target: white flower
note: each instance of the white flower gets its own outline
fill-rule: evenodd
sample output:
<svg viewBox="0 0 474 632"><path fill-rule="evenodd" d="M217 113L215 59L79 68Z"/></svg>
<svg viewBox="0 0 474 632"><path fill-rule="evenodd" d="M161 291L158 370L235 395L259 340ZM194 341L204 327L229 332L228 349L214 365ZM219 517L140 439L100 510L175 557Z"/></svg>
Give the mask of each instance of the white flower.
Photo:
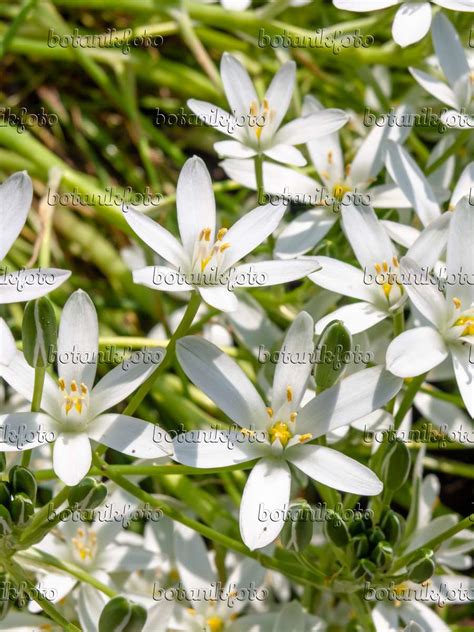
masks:
<svg viewBox="0 0 474 632"><path fill-rule="evenodd" d="M450 632L451 628L429 607L415 598L411 599L406 598L411 594L409 590L420 591L420 585L406 582L406 585L399 586L400 596L400 601L387 601L379 602L372 611L372 617L377 632L398 632L403 624L408 626L402 630L413 632Z"/></svg>
<svg viewBox="0 0 474 632"><path fill-rule="evenodd" d="M340 9L362 12L382 9L396 5L401 5L396 13L392 27L393 40L401 46L405 47L419 41L427 34L430 29L432 18L430 2L426 1L398 0L333 0L335 6ZM474 6L471 0L432 0L434 4L456 11L474 12Z"/></svg>
<svg viewBox="0 0 474 632"><path fill-rule="evenodd" d="M261 154L279 162L301 166L307 164L304 156L294 146L322 137L339 129L347 122L348 118L345 112L339 109L329 109L296 119L282 126L281 125L289 107L294 90L295 83L296 65L293 61L285 63L274 77L262 100L258 96L253 84L245 68L236 58L226 52L221 58L221 76L226 96L232 110L230 114L210 103L193 99L188 100L188 107L205 122L234 139L215 143L214 147L219 156L233 158L248 158Z"/></svg>
<svg viewBox="0 0 474 632"><path fill-rule="evenodd" d="M32 202L33 191L30 177L24 171L15 173L0 185L0 263L4 260L13 244L23 228ZM17 272L8 272L8 268L0 266L0 305L27 301L41 297L51 292L67 280L71 273L68 271L51 268L22 270Z"/></svg>
<svg viewBox="0 0 474 632"><path fill-rule="evenodd" d="M318 321L316 327L316 333L320 333L331 320L340 319L353 334L364 331L390 316L402 306L407 297L399 280L399 264L396 251L383 224L379 221L373 209L368 206L357 206L351 203L344 206L341 210L343 228L362 269L330 257L318 256L318 260L321 264L321 269L308 277L318 285L334 292L360 300L359 302L340 307ZM433 265L445 247L450 214L444 214L426 228L419 236L408 251L410 255L427 266Z"/></svg>
<svg viewBox="0 0 474 632"><path fill-rule="evenodd" d="M141 458L153 458L162 457L172 453L170 438L161 430L162 441L157 441L154 425L129 416L117 414L101 414L106 410L114 406L135 391L157 367L164 357L162 352L149 358L139 352L112 370L93 387L98 357L98 325L96 311L88 295L79 289L69 299L64 307L60 323L58 341L58 385L48 373L45 380L41 407L45 412L20 412L0 416L0 427L3 432L4 442L0 443L0 451L15 451L19 449L17 438L23 436L31 437L23 448L30 449L43 444L46 436L48 442L54 441L53 463L54 471L65 484L71 486L76 485L87 473L91 464L91 439L126 454ZM6 365L0 364L0 376L26 399L31 402L35 371L26 362L21 352L16 351ZM4 321L0 319L0 336L9 338L9 346L14 346L14 341Z"/></svg>
<svg viewBox="0 0 474 632"><path fill-rule="evenodd" d="M319 267L316 260L272 261L261 261L237 265L235 264L253 250L275 230L286 208L281 204L277 207L271 204L258 207L246 214L229 229L221 228L216 232L216 212L214 195L210 177L204 162L199 157L193 157L186 162L180 174L177 187L177 211L181 244L171 233L148 217L131 209L124 209L125 218L137 235L172 266L151 266L135 271L133 275L135 282L154 289L176 292L196 289L207 304L224 311L235 311L239 303L233 292L234 287L260 287L293 281L305 276Z"/></svg>
<svg viewBox="0 0 474 632"><path fill-rule="evenodd" d="M271 407L267 407L256 389L237 364L213 345L202 339L191 336L178 340L177 351L178 359L188 377L215 402L243 431L201 431L188 433L174 439L175 460L194 467L223 467L259 458L247 480L240 508L240 527L243 540L252 549L264 547L277 537L284 523L284 516L290 497L291 474L288 464L292 464L312 478L324 484L344 491L368 495L379 494L383 486L373 472L356 461L332 449L308 443L329 431L370 413L390 400L400 388L401 381L393 381L381 366L359 372L317 396L303 407L301 402L312 367L314 324L312 318L303 311L288 330L282 347L290 357L303 359L299 364L280 361L275 370ZM268 518L260 510L268 510ZM269 517L274 512L279 515Z"/></svg>
<svg viewBox="0 0 474 632"><path fill-rule="evenodd" d="M443 114L442 119L448 127L471 129L474 125L474 110L472 106L472 72L469 65L467 55L460 42L458 34L449 20L444 15L440 14L434 19L432 34L433 45L441 68L448 83L442 81L424 72L414 68L408 68L416 81L428 92L443 103L454 109ZM470 11L474 11L474 5L470 2ZM460 110L468 110L462 114Z"/></svg>
<svg viewBox="0 0 474 632"><path fill-rule="evenodd" d="M457 383L470 417L474 416L474 393L473 384L474 366L470 357L474 340L474 287L470 280L474 274L474 263L472 253L472 246L474 238L474 212L466 197L458 203L450 223L447 252L446 298L434 284L421 284L422 271L417 263L408 257L403 258L400 263L401 271L407 281L404 285L405 290L416 308L430 322L430 326L414 328L404 332L393 341L388 348L386 359L388 369L395 374L404 377L414 377L430 370L451 355Z"/></svg>

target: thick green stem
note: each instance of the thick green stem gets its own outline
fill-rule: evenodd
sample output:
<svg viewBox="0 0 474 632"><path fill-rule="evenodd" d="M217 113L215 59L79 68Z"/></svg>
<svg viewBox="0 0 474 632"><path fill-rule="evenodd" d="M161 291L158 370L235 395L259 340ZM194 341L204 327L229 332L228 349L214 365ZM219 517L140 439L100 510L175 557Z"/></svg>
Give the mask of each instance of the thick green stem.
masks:
<svg viewBox="0 0 474 632"><path fill-rule="evenodd" d="M39 412L41 408L41 403L45 379L46 372L45 368L40 367L35 369L34 385L34 389L33 394L31 405L31 412ZM26 450L22 455L21 463L25 468L29 465L31 457L31 450Z"/></svg>
<svg viewBox="0 0 474 632"><path fill-rule="evenodd" d="M399 428L406 414L410 408L418 391L426 378L426 374L422 374L412 379L407 388L399 408L394 418L395 429Z"/></svg>

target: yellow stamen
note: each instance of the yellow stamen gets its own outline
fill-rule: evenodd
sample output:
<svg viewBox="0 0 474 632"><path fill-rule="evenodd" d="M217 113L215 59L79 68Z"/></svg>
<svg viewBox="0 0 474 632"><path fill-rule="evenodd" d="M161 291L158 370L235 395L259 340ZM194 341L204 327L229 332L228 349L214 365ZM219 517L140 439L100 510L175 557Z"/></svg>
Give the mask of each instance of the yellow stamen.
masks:
<svg viewBox="0 0 474 632"><path fill-rule="evenodd" d="M273 409L271 407L267 407L267 413L270 418L273 417Z"/></svg>
<svg viewBox="0 0 474 632"><path fill-rule="evenodd" d="M250 106L250 113L253 117L257 116L258 108L256 101L253 101Z"/></svg>
<svg viewBox="0 0 474 632"><path fill-rule="evenodd" d="M287 401L290 402L292 401L293 397L293 392L291 386L287 386L286 393Z"/></svg>
<svg viewBox="0 0 474 632"><path fill-rule="evenodd" d="M385 272L389 271L388 270L388 265L386 261L383 261L382 265L384 273Z"/></svg>
<svg viewBox="0 0 474 632"><path fill-rule="evenodd" d="M287 424L283 422L277 422L270 428L269 433L271 443L273 443L277 440L279 440L282 446L285 447L292 436Z"/></svg>
<svg viewBox="0 0 474 632"><path fill-rule="evenodd" d="M459 298L455 297L454 296L452 300L456 308L456 309L460 309L461 305L461 302Z"/></svg>
<svg viewBox="0 0 474 632"><path fill-rule="evenodd" d="M474 335L474 318L466 316L458 318L455 322L454 326L465 326L460 336L469 336Z"/></svg>
<svg viewBox="0 0 474 632"><path fill-rule="evenodd" d="M333 152L331 151L329 151L327 155L327 158L328 164L332 165L333 163Z"/></svg>
<svg viewBox="0 0 474 632"><path fill-rule="evenodd" d="M308 440L312 439L313 435L311 433L307 433L302 435L299 437L299 442L302 443L303 443Z"/></svg>
<svg viewBox="0 0 474 632"><path fill-rule="evenodd" d="M81 392L83 395L87 395L88 394L88 390L87 386L83 383L81 383L80 388L81 388Z"/></svg>
<svg viewBox="0 0 474 632"><path fill-rule="evenodd" d="M399 267L399 262L397 257L395 255L392 259L392 260L394 267Z"/></svg>
<svg viewBox="0 0 474 632"><path fill-rule="evenodd" d="M64 391L65 389L65 382L63 378L61 378L58 380L58 384L61 391Z"/></svg>
<svg viewBox="0 0 474 632"><path fill-rule="evenodd" d="M77 384L75 380L72 380L70 385L72 393L73 392L77 392L78 389Z"/></svg>
<svg viewBox="0 0 474 632"><path fill-rule="evenodd" d="M374 266L375 269L378 274L380 274L382 270L382 268L380 264L379 263L375 263Z"/></svg>
<svg viewBox="0 0 474 632"><path fill-rule="evenodd" d="M352 188L343 183L338 183L334 185L333 190L333 196L336 200L341 201L346 193L350 192Z"/></svg>
<svg viewBox="0 0 474 632"><path fill-rule="evenodd" d="M204 236L204 240L209 242L211 237L211 228L206 228L203 230Z"/></svg>
<svg viewBox="0 0 474 632"><path fill-rule="evenodd" d="M268 111L270 109L268 100L265 97L263 100L263 104L264 110Z"/></svg>
<svg viewBox="0 0 474 632"><path fill-rule="evenodd" d="M388 298L389 298L393 285L394 284L388 283L384 283L382 286L383 291L387 299Z"/></svg>
<svg viewBox="0 0 474 632"><path fill-rule="evenodd" d="M210 632L223 632L224 628L224 623L223 619L217 616L212 616L206 620L206 623L208 627Z"/></svg>
<svg viewBox="0 0 474 632"><path fill-rule="evenodd" d="M244 435L247 436L253 436L257 433L255 431L247 428L241 428L240 432Z"/></svg>
<svg viewBox="0 0 474 632"><path fill-rule="evenodd" d="M72 398L68 397L66 399L66 408L65 406L66 414L67 414L70 412L73 406Z"/></svg>
<svg viewBox="0 0 474 632"><path fill-rule="evenodd" d="M221 241L228 231L228 229L226 228L222 228L218 231L217 236L217 241Z"/></svg>
<svg viewBox="0 0 474 632"><path fill-rule="evenodd" d="M292 412L290 415L290 420L293 424L296 420L297 416L297 412Z"/></svg>
<svg viewBox="0 0 474 632"><path fill-rule="evenodd" d="M222 244L219 249L220 252L224 252L226 250L231 247L231 244L228 242L226 242Z"/></svg>

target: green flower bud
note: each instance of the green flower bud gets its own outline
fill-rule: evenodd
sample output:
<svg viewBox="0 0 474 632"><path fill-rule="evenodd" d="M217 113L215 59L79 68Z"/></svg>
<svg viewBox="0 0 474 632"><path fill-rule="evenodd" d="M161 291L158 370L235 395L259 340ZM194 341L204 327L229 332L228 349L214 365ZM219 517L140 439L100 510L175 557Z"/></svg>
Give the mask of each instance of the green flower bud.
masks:
<svg viewBox="0 0 474 632"><path fill-rule="evenodd" d="M392 545L395 546L400 542L403 531L403 518L399 514L392 510L387 510L383 516L380 525L385 535L386 540Z"/></svg>
<svg viewBox="0 0 474 632"><path fill-rule="evenodd" d="M107 487L103 484L90 477L86 477L77 485L70 490L68 497L68 501L71 508L83 511L92 510L101 505L107 496Z"/></svg>
<svg viewBox="0 0 474 632"><path fill-rule="evenodd" d="M43 297L27 303L24 314L22 326L23 353L28 364L34 368L45 368L51 364L50 360L55 354L57 342L57 327L55 313L52 304L47 297Z"/></svg>
<svg viewBox="0 0 474 632"><path fill-rule="evenodd" d="M356 567L353 572L355 578L360 579L360 578L369 579L373 578L377 572L377 568L374 563L369 560L365 559L361 559Z"/></svg>
<svg viewBox="0 0 474 632"><path fill-rule="evenodd" d="M292 505L288 511L288 515L281 533L281 542L287 549L299 552L303 550L310 544L313 534L313 523L311 513L311 507L305 502Z"/></svg>
<svg viewBox="0 0 474 632"><path fill-rule="evenodd" d="M387 570L391 566L393 559L393 552L392 548L388 542L380 541L372 552L370 557L373 562L378 566L380 570Z"/></svg>
<svg viewBox="0 0 474 632"><path fill-rule="evenodd" d="M369 543L371 547L371 548L375 548L379 542L381 542L385 540L385 536L383 531L378 527L374 527L368 534Z"/></svg>
<svg viewBox="0 0 474 632"><path fill-rule="evenodd" d="M342 321L334 320L327 325L320 336L316 350L316 354L317 362L315 370L315 379L317 391L321 392L333 386L343 374L347 366L346 356L350 353L352 346L352 338L350 332L345 326Z"/></svg>
<svg viewBox="0 0 474 632"><path fill-rule="evenodd" d="M16 465L12 467L9 473L9 478L13 495L20 493L24 493L29 496L33 503L36 503L37 487L37 482L32 472L25 467Z"/></svg>
<svg viewBox="0 0 474 632"><path fill-rule="evenodd" d="M99 621L99 632L141 632L145 624L147 617L147 612L143 607L128 601L125 597L117 596L108 602L102 611Z"/></svg>
<svg viewBox="0 0 474 632"><path fill-rule="evenodd" d="M0 505L0 537L11 534L12 528L12 523L11 516L8 510L4 505Z"/></svg>
<svg viewBox="0 0 474 632"><path fill-rule="evenodd" d="M5 470L6 466L6 456L4 452L0 452L0 472L2 472Z"/></svg>
<svg viewBox="0 0 474 632"><path fill-rule="evenodd" d="M365 533L365 524L362 518L356 518L350 523L349 528L349 532L351 536L354 536Z"/></svg>
<svg viewBox="0 0 474 632"><path fill-rule="evenodd" d="M327 538L334 544L339 547L343 547L347 545L350 539L349 536L349 531L346 524L338 514L332 511L328 513L324 526L324 530Z"/></svg>
<svg viewBox="0 0 474 632"><path fill-rule="evenodd" d="M21 526L25 525L34 513L34 505L30 497L23 493L16 494L11 502L10 511L11 517L16 526Z"/></svg>
<svg viewBox="0 0 474 632"><path fill-rule="evenodd" d="M407 566L408 578L414 582L418 583L422 583L430 578L434 574L435 568L435 563L433 559L433 551L429 549L423 548L417 554L414 559Z"/></svg>
<svg viewBox="0 0 474 632"><path fill-rule="evenodd" d="M368 554L369 550L369 544L367 536L364 534L360 534L354 537L353 537L350 543L351 550L354 556L359 559L364 557Z"/></svg>
<svg viewBox="0 0 474 632"><path fill-rule="evenodd" d="M401 488L408 478L411 462L411 458L410 453L405 443L401 440L397 439L389 450L385 458L385 462L382 468L382 475L385 488L393 492Z"/></svg>
<svg viewBox="0 0 474 632"><path fill-rule="evenodd" d="M4 598L3 595L0 595L0 621L1 621L6 618L7 615L10 608L10 601L8 597Z"/></svg>
<svg viewBox="0 0 474 632"><path fill-rule="evenodd" d="M4 481L0 481L0 505L4 505L8 508L10 504L11 498L11 494L10 489L8 483Z"/></svg>

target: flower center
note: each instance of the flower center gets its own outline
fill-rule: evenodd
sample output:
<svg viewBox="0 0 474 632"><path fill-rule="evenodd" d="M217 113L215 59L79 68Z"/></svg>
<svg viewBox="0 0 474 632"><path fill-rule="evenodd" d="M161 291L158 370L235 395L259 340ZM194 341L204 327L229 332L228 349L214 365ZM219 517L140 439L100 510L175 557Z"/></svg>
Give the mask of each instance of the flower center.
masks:
<svg viewBox="0 0 474 632"><path fill-rule="evenodd" d="M345 194L351 191L352 189L351 187L344 183L336 183L333 187L332 196L336 201L341 202Z"/></svg>
<svg viewBox="0 0 474 632"><path fill-rule="evenodd" d="M278 439L284 448L293 435L290 430L287 424L283 422L279 421L270 426L269 435L271 443L273 443Z"/></svg>
<svg viewBox="0 0 474 632"><path fill-rule="evenodd" d="M378 276L382 278L376 281L381 285L384 294L387 300L390 301L390 295L395 285L399 290L401 294L403 292L403 288L399 281L398 276L399 263L398 259L395 255L392 259L393 269L385 260L381 263L375 263L374 266Z"/></svg>
<svg viewBox="0 0 474 632"><path fill-rule="evenodd" d="M89 404L89 391L86 385L82 383L78 386L75 380L70 381L70 388L66 390L66 384L63 378L58 380L59 389L63 395L63 405L66 416L74 409L79 415L82 415L83 411L87 409Z"/></svg>
<svg viewBox="0 0 474 632"><path fill-rule="evenodd" d="M83 562L92 560L95 556L97 545L97 536L94 531L85 527L79 527L76 532L76 536L72 538L73 551L76 557L78 557Z"/></svg>
<svg viewBox="0 0 474 632"><path fill-rule="evenodd" d="M218 231L216 240L212 245L211 240L212 229L207 227L201 230L198 240L196 244L193 259L193 269L197 264L201 273L205 270L210 261L215 257L219 266L222 257L222 253L230 247L230 243L221 241L227 232L228 228L222 228Z"/></svg>
<svg viewBox="0 0 474 632"><path fill-rule="evenodd" d="M206 623L208 627L210 632L223 632L224 628L224 623L223 619L217 616L212 616L206 620Z"/></svg>
<svg viewBox="0 0 474 632"><path fill-rule="evenodd" d="M263 99L263 104L259 105L256 101L252 102L249 110L251 118L250 125L255 127L255 134L259 142L265 125L273 120L275 116L275 110L271 109L267 99Z"/></svg>
<svg viewBox="0 0 474 632"><path fill-rule="evenodd" d="M474 335L474 316L470 315L461 315L454 321L453 327L465 326L460 335L461 336L467 336ZM461 309L461 301L457 298L453 298L453 302L458 313Z"/></svg>

